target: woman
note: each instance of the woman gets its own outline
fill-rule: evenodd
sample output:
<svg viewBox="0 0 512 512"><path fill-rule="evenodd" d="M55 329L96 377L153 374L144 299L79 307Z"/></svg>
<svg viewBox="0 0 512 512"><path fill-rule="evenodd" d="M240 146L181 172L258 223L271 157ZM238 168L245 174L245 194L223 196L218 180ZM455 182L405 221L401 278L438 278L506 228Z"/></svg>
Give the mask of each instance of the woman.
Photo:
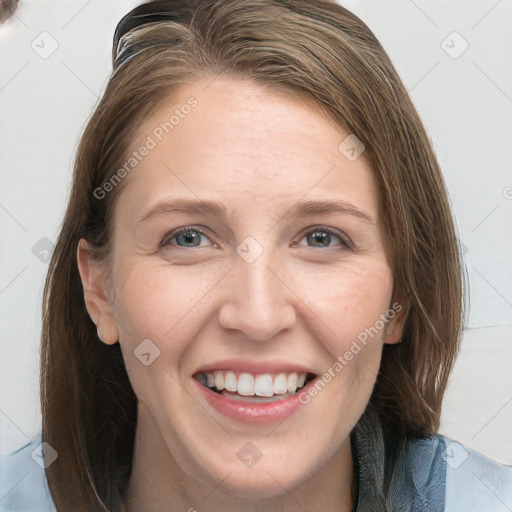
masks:
<svg viewBox="0 0 512 512"><path fill-rule="evenodd" d="M157 1L141 5L120 21L114 39L112 77L81 138L67 212L51 263L45 288L41 388L43 436L11 457L12 474L26 470L34 450L43 439L42 472L32 473L3 499L2 510L145 511L178 510L494 511L511 504L512 470L438 434L442 398L459 345L464 311L462 270L455 230L440 169L415 109L381 45L359 19L333 1L211 0L191 2Z"/></svg>

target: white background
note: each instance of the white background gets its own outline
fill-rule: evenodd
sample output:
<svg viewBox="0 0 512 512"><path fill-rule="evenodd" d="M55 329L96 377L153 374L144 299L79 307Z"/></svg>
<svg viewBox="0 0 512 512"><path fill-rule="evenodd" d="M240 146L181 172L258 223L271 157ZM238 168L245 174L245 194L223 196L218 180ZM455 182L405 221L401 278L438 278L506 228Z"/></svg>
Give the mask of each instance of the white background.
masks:
<svg viewBox="0 0 512 512"><path fill-rule="evenodd" d="M443 169L465 254L470 283L470 314L462 348L444 403L441 432L502 462L512 463L512 226L512 1L347 0L342 3L364 20L375 33L391 57L425 123ZM16 17L0 27L0 333L0 456L26 443L40 428L40 411L38 399L38 358L40 327L40 304L47 263L40 260L48 240L55 243L65 206L75 148L82 129L104 87L110 70L111 41L117 21L139 1L78 0L21 2ZM59 45L51 55L40 55L51 50L53 45Z"/></svg>

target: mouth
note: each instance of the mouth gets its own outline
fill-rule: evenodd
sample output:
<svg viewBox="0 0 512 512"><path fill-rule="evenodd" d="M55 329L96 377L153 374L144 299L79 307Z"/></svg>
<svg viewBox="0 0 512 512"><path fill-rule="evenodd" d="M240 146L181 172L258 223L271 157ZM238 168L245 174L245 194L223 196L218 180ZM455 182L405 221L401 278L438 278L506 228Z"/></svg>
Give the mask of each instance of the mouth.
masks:
<svg viewBox="0 0 512 512"><path fill-rule="evenodd" d="M305 401L303 395L309 393L309 389L320 378L306 366L282 360L253 361L245 359L226 359L197 368L192 379L198 392L197 397L207 410L221 421L232 420L245 423L264 423L281 422L291 414L307 414L310 409L303 406L310 401Z"/></svg>
<svg viewBox="0 0 512 512"><path fill-rule="evenodd" d="M218 394L230 399L252 403L266 403L284 400L295 395L316 378L315 374L308 372L295 372L252 373L230 370L198 371L193 377L204 387Z"/></svg>

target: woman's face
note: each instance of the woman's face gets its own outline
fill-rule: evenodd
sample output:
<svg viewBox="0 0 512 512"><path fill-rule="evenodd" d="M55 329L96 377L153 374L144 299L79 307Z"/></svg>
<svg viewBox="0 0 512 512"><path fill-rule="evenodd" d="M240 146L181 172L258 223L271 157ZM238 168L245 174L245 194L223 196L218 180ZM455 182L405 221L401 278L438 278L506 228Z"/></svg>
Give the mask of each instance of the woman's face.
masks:
<svg viewBox="0 0 512 512"><path fill-rule="evenodd" d="M400 339L402 321L392 311L388 326L383 320L392 307L393 280L385 248L385 238L377 191L369 164L350 138L339 146L349 134L335 127L306 104L267 92L253 83L218 78L184 86L139 127L132 149L136 153L114 212L113 250L103 287L106 302L88 300L88 307L104 343L120 342L129 377L139 401L138 436L158 447L150 454L137 453L136 461L146 456L226 493L242 497L276 495L295 488L349 454L349 434L367 405L378 373L383 343L395 343ZM207 386L227 387L221 393Z"/></svg>

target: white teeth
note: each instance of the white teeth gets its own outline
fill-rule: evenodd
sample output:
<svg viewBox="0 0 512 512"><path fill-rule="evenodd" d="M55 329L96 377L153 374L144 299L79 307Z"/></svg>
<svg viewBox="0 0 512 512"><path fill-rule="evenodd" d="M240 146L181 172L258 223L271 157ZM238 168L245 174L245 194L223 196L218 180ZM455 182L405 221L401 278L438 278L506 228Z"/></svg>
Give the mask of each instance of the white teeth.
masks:
<svg viewBox="0 0 512 512"><path fill-rule="evenodd" d="M225 389L229 391L236 392L237 390L237 380L235 374L229 371L225 373L225 379L224 386L225 384Z"/></svg>
<svg viewBox="0 0 512 512"><path fill-rule="evenodd" d="M255 384L254 389L256 395L263 397L272 397L274 393L274 386L272 378L270 374L263 374L258 376L255 380Z"/></svg>
<svg viewBox="0 0 512 512"><path fill-rule="evenodd" d="M276 378L273 384L273 390L274 394L282 394L287 393L288 389L287 382L287 378L285 374L281 372Z"/></svg>
<svg viewBox="0 0 512 512"><path fill-rule="evenodd" d="M224 389L225 385L224 384L224 376L223 372L219 371L218 371L214 373L214 380L215 386L219 391L223 389Z"/></svg>
<svg viewBox="0 0 512 512"><path fill-rule="evenodd" d="M287 389L289 393L293 393L297 388L298 386L297 384L298 380L297 373L293 372L288 376L287 383Z"/></svg>
<svg viewBox="0 0 512 512"><path fill-rule="evenodd" d="M210 388L214 388L218 391L224 390L243 396L256 396L264 398L271 398L276 395L287 395L294 394L298 388L303 387L307 377L307 373L301 373L293 372L289 374L283 373L279 373L274 377L269 373L254 375L247 372L241 372L237 380L235 372L231 371L222 371L218 370L213 372L205 372L199 375L198 381Z"/></svg>
<svg viewBox="0 0 512 512"><path fill-rule="evenodd" d="M249 373L241 373L238 380L238 388L237 390L238 394L245 396L250 396L254 395L255 387L254 377Z"/></svg>

